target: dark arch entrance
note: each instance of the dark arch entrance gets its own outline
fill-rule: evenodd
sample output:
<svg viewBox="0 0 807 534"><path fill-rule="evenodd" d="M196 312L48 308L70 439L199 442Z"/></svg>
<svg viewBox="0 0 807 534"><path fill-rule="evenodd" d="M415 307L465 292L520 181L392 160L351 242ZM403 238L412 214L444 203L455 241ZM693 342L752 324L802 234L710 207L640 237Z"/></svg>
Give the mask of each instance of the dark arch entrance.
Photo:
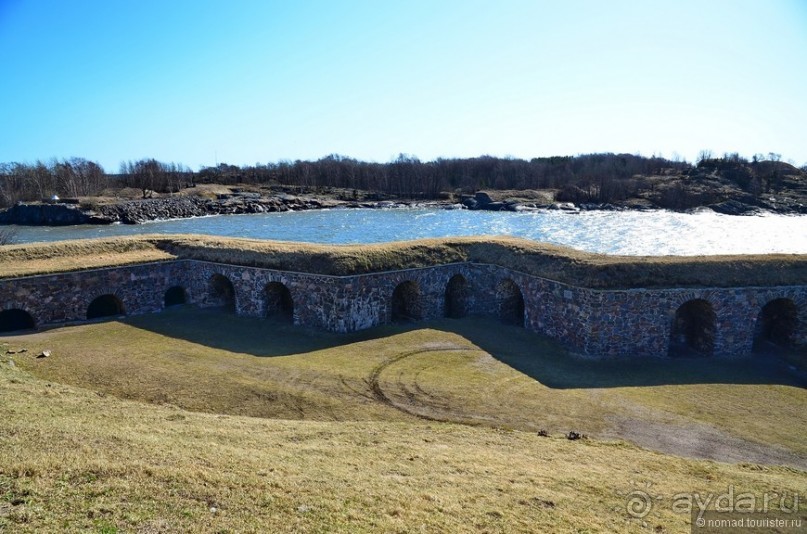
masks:
<svg viewBox="0 0 807 534"><path fill-rule="evenodd" d="M771 344L783 348L788 348L792 346L798 326L798 308L792 300L785 298L778 298L767 303L761 310L757 320L755 332L754 345L755 350L764 349L766 344Z"/></svg>
<svg viewBox="0 0 807 534"><path fill-rule="evenodd" d="M517 284L511 279L506 279L498 284L496 294L499 311L499 316L502 321L506 323L524 327L525 315L525 306L523 296L521 291Z"/></svg>
<svg viewBox="0 0 807 534"><path fill-rule="evenodd" d="M179 305L187 303L187 296L186 292L184 288L180 286L173 286L166 291L164 297L164 306L167 307Z"/></svg>
<svg viewBox="0 0 807 534"><path fill-rule="evenodd" d="M446 317L453 318L461 318L467 316L467 308L468 286L467 282L464 276L458 274L451 277L447 284L445 292L445 298L444 313Z"/></svg>
<svg viewBox="0 0 807 534"><path fill-rule="evenodd" d="M236 304L234 287L231 281L226 276L219 274L215 274L211 276L209 283L211 305L223 307L227 311L231 312L235 311Z"/></svg>
<svg viewBox="0 0 807 534"><path fill-rule="evenodd" d="M265 288L265 313L266 317L271 317L288 321L293 321L294 303L290 291L287 286L279 282L269 282Z"/></svg>
<svg viewBox="0 0 807 534"><path fill-rule="evenodd" d="M669 351L669 355L674 357L689 356L711 356L714 350L716 317L712 305L704 299L696 299L685 302L677 309L672 325Z"/></svg>
<svg viewBox="0 0 807 534"><path fill-rule="evenodd" d="M87 319L92 319L124 315L125 311L123 304L119 298L111 294L105 294L94 299L89 305L87 311Z"/></svg>
<svg viewBox="0 0 807 534"><path fill-rule="evenodd" d="M394 322L402 322L422 319L422 310L420 290L418 284L412 281L407 281L400 284L394 289L391 302L391 320Z"/></svg>
<svg viewBox="0 0 807 534"><path fill-rule="evenodd" d="M35 329L35 322L33 317L27 312L21 309L15 309L11 309L0 311L0 332L11 332L21 330Z"/></svg>

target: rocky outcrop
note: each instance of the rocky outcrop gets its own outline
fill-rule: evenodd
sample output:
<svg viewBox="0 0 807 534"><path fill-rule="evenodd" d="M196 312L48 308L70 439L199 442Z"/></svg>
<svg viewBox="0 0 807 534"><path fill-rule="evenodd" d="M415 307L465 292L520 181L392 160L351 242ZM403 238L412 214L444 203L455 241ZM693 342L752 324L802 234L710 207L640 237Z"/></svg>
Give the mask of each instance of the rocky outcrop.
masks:
<svg viewBox="0 0 807 534"><path fill-rule="evenodd" d="M729 215L755 215L761 213L760 208L742 202L738 200L729 200L708 206L712 210L718 213Z"/></svg>
<svg viewBox="0 0 807 534"><path fill-rule="evenodd" d="M19 203L4 211L0 210L0 224L47 225L109 224L114 223L137 224L149 221L219 215L250 214L330 208L388 208L431 207L450 208L458 206L444 201L390 201L386 200L367 202L334 200L292 195L284 193L267 196L251 192L238 192L218 195L214 199L186 196L181 196L125 201L97 206L92 209L81 209L77 204L55 203Z"/></svg>
<svg viewBox="0 0 807 534"><path fill-rule="evenodd" d="M209 198L189 196L178 196L126 201L90 207L78 205L77 201L52 203L42 202L17 204L5 210L0 210L0 224L63 226L67 225L120 223L135 224L149 221L231 214L250 214L326 208L405 208L409 207L501 211L519 211L545 209L575 213L581 211L603 210L608 211L661 209L652 202L635 203L631 199L616 203L601 203L568 201L538 204L511 199L495 200L485 191L476 192L474 196L462 197L460 204L449 201L380 200L368 201L326 199L282 193L265 196L259 193L238 191ZM747 195L707 205L715 212L731 215L752 215L768 212L787 214L807 214L807 206L796 199L784 196L770 196L763 199Z"/></svg>
<svg viewBox="0 0 807 534"><path fill-rule="evenodd" d="M498 211L518 211L519 204L515 202L508 202L494 201L489 194L483 191L480 191L475 194L473 198L468 198L462 201L462 205L467 208L473 210Z"/></svg>
<svg viewBox="0 0 807 534"><path fill-rule="evenodd" d="M245 194L241 195L221 195L216 199L206 199L195 197L176 197L140 200L102 206L100 210L103 216L113 222L120 222L126 224L135 224L153 220L181 218L228 214L248 214L322 208L324 203L313 199L304 199L288 195L266 197Z"/></svg>
<svg viewBox="0 0 807 534"><path fill-rule="evenodd" d="M314 199L283 195L265 197L255 194L243 194L221 195L215 199L208 199L196 197L172 197L127 201L99 206L94 209L83 209L76 204L54 203L19 203L6 210L0 212L0 224L37 225L59 226L87 224L109 224L113 223L136 224L154 220L196 217L212 215L260 213L323 208L327 207L327 203Z"/></svg>
<svg viewBox="0 0 807 534"><path fill-rule="evenodd" d="M85 211L73 204L42 204L38 203L30 204L19 203L0 212L0 224L37 225L62 226L84 224L105 224L110 222L95 212Z"/></svg>

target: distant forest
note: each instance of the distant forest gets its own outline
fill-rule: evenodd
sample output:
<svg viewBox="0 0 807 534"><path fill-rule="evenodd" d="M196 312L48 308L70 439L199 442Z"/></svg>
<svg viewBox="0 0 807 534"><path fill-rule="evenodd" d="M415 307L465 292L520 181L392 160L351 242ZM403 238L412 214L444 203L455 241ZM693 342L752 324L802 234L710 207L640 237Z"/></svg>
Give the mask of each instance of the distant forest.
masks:
<svg viewBox="0 0 807 534"><path fill-rule="evenodd" d="M608 203L634 197L646 187L657 187L658 181L648 182L647 177L690 177L717 176L752 194L776 190L785 168L798 173L807 171L807 165L800 170L781 162L778 154L756 155L750 161L735 153L716 157L704 150L695 164L658 157L608 153L523 159L490 157L440 159L424 162L415 157L403 154L388 163L365 162L339 155L330 155L315 161L282 161L274 163L239 166L224 163L194 172L185 165L146 159L122 163L116 174L106 172L98 163L81 158L20 163L0 163L0 206L8 206L20 201L47 199L53 195L72 198L105 195L114 196L117 189L136 188L146 198L155 192L167 194L202 183L237 184L270 184L292 186L311 191L333 188L376 192L380 195L402 198L436 199L488 189L509 190L555 189L560 200Z"/></svg>

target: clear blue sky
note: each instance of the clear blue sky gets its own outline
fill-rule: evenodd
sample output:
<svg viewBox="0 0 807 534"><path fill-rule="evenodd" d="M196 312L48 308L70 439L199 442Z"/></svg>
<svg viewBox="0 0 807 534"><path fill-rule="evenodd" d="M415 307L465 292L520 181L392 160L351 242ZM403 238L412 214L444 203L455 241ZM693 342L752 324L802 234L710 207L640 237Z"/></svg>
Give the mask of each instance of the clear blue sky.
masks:
<svg viewBox="0 0 807 534"><path fill-rule="evenodd" d="M807 163L807 0L543 1L407 0L330 1L76 0L66 1L0 0L0 161L32 161L39 158L80 156L100 162L108 171L117 171L120 161L148 157L184 163L194 168L219 162L248 164L286 159L315 159L331 153L384 162L403 152L424 159L487 155L525 157L601 152L678 155L692 161L701 149L744 154L776 152L800 165Z"/></svg>

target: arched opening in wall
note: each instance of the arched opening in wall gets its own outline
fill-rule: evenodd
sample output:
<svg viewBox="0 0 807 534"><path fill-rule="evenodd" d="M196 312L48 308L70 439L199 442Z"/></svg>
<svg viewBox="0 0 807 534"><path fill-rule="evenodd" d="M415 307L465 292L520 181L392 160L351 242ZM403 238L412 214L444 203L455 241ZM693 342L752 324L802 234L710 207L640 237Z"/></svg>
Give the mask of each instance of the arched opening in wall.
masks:
<svg viewBox="0 0 807 534"><path fill-rule="evenodd" d="M499 314L500 319L506 323L520 326L524 326L525 318L525 305L523 296L521 291L517 284L511 279L505 279L497 285L496 296L498 302Z"/></svg>
<svg viewBox="0 0 807 534"><path fill-rule="evenodd" d="M464 276L458 274L451 277L447 284L445 292L445 296L444 313L446 317L453 318L461 318L467 316L468 285Z"/></svg>
<svg viewBox="0 0 807 534"><path fill-rule="evenodd" d="M33 316L24 310L14 308L0 311L0 332L10 332L33 329L35 328L35 322Z"/></svg>
<svg viewBox="0 0 807 534"><path fill-rule="evenodd" d="M186 292L184 288L180 286L173 286L168 289L165 293L164 298L164 307L168 307L180 305L187 303L187 296Z"/></svg>
<svg viewBox="0 0 807 534"><path fill-rule="evenodd" d="M234 312L236 307L235 294L235 290L233 284L226 276L219 274L213 274L209 281L210 300L212 305L221 307L230 312Z"/></svg>
<svg viewBox="0 0 807 534"><path fill-rule="evenodd" d="M111 294L105 294L94 299L89 305L87 311L87 319L93 319L105 317L110 317L124 315L125 311L122 301L117 297Z"/></svg>
<svg viewBox="0 0 807 534"><path fill-rule="evenodd" d="M293 322L294 303L290 291L287 286L279 282L271 282L266 285L264 292L265 300L265 316L283 320Z"/></svg>
<svg viewBox="0 0 807 534"><path fill-rule="evenodd" d="M410 281L406 281L395 287L391 301L391 320L394 322L402 322L418 320L422 318L422 309L420 289L417 283Z"/></svg>
<svg viewBox="0 0 807 534"><path fill-rule="evenodd" d="M798 327L798 308L792 300L785 298L778 298L767 303L761 310L757 320L754 341L754 351L761 351L771 347L788 348L793 345L794 337Z"/></svg>
<svg viewBox="0 0 807 534"><path fill-rule="evenodd" d="M672 323L669 351L669 355L673 357L700 356L711 356L714 350L716 317L712 305L704 299L696 299L685 302L677 310Z"/></svg>

